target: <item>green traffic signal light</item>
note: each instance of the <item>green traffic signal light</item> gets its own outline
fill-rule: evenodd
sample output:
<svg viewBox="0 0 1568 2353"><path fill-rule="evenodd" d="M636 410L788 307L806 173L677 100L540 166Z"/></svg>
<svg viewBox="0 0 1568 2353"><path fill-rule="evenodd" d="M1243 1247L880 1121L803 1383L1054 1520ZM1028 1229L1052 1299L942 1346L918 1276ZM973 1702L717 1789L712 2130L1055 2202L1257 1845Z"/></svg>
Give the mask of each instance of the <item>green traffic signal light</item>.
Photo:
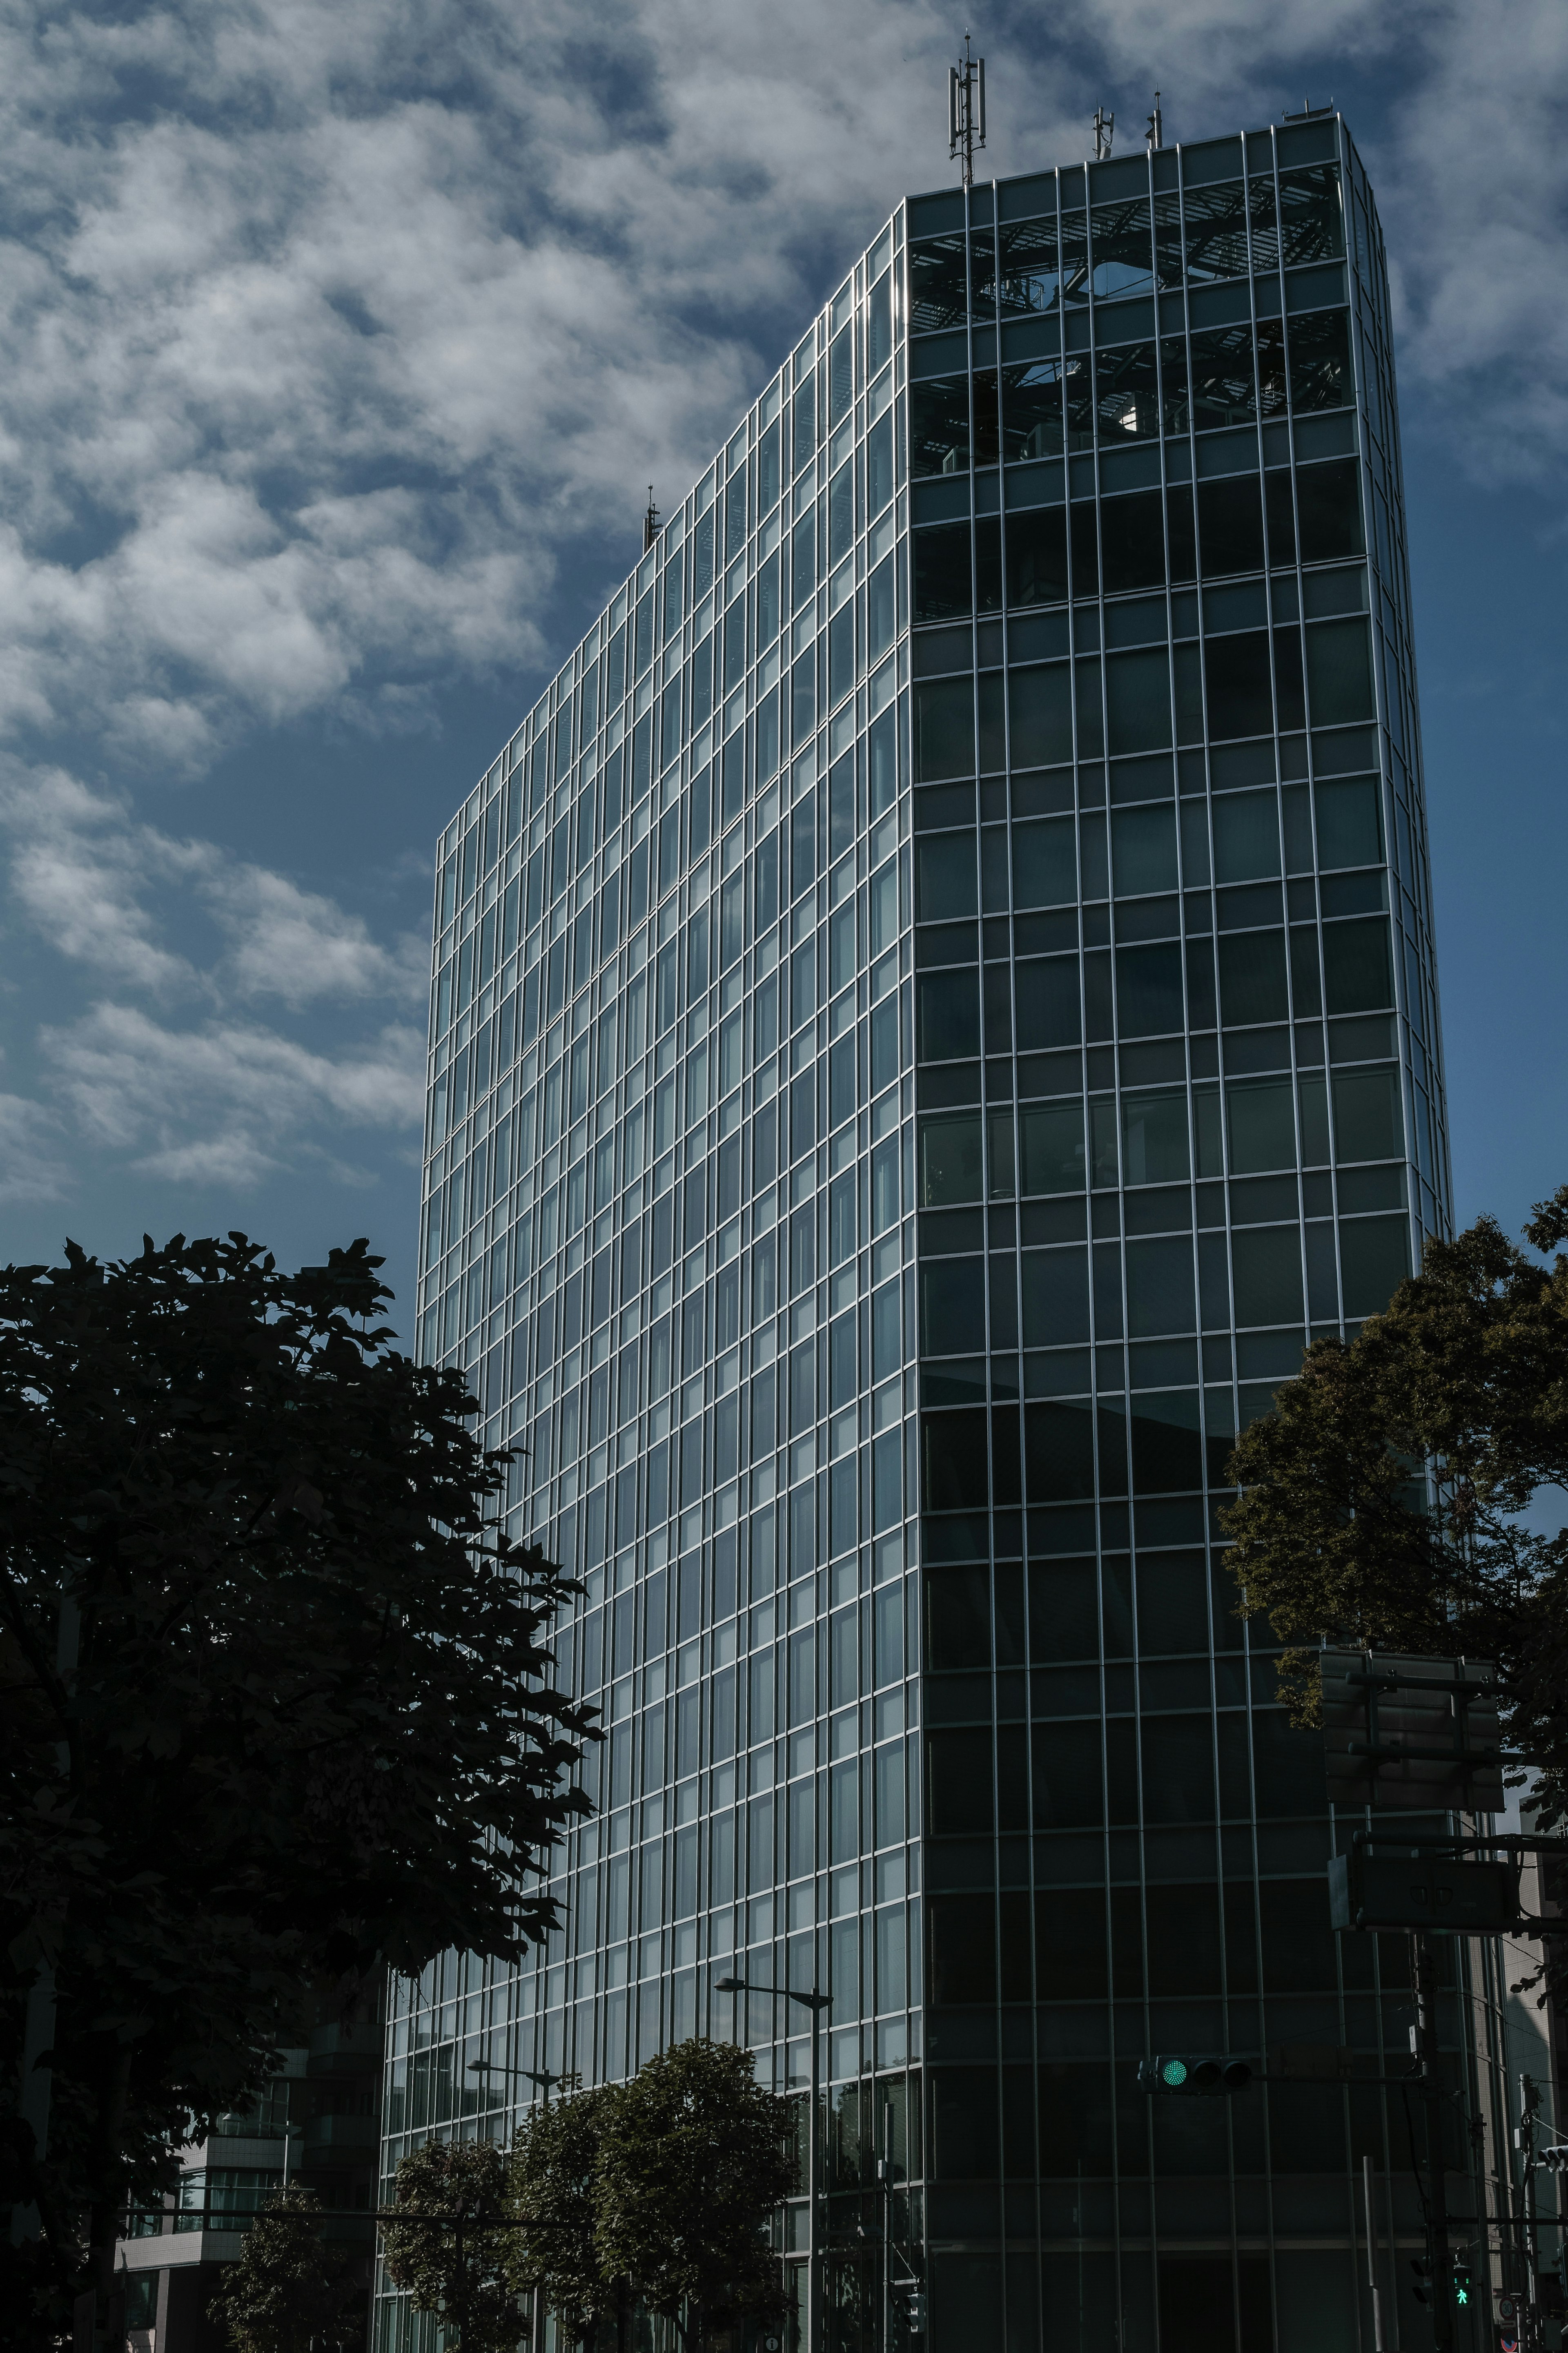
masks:
<svg viewBox="0 0 1568 2353"><path fill-rule="evenodd" d="M1186 2082L1189 2071L1184 2062L1177 2058L1171 2058L1164 2061L1161 2068L1161 2079L1169 2088L1177 2088Z"/></svg>

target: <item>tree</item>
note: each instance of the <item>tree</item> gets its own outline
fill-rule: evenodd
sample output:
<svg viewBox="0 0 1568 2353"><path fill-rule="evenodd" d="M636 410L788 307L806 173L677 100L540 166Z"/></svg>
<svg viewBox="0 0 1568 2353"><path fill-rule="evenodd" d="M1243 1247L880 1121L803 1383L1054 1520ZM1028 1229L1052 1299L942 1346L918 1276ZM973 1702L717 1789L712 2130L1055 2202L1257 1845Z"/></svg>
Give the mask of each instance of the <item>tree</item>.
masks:
<svg viewBox="0 0 1568 2353"><path fill-rule="evenodd" d="M409 2292L415 2311L441 2316L450 2353L513 2353L527 2327L509 2271L506 2229L497 2220L507 2211L507 2162L499 2148L488 2140L458 2143L432 2139L403 2158L396 2171L395 2202L410 2219L383 2224L383 2255L394 2284ZM440 2217L440 2221L420 2221L418 2216Z"/></svg>
<svg viewBox="0 0 1568 2353"><path fill-rule="evenodd" d="M1563 1821L1568 1804L1568 1530L1532 1532L1517 1519L1546 1486L1568 1487L1568 1259L1542 1266L1484 1217L1452 1242L1429 1241L1421 1270L1348 1346L1326 1338L1308 1350L1300 1375L1279 1390L1274 1411L1242 1434L1230 1467L1242 1496L1224 1515L1244 1615L1265 1615L1289 1649L1281 1662L1281 1686L1298 1723L1316 1721L1320 1694L1311 1648L1321 1639L1436 1656L1460 1652L1498 1662L1503 1716L1513 1744L1532 1767L1542 1828ZM1543 1254L1568 1239L1568 1187L1537 1208L1523 1237Z"/></svg>
<svg viewBox="0 0 1568 2353"><path fill-rule="evenodd" d="M515 1958L555 1920L536 1873L584 1796L564 1784L592 1719L552 1687L548 1626L573 1583L501 1531L507 1453L486 1453L464 1425L477 1410L458 1373L412 1364L377 1319L389 1296L363 1240L291 1275L239 1234L169 1245L105 1266L68 1244L65 1265L0 1270L0 2014L16 2083L27 1994L53 1987L53 2091L46 2164L23 2130L5 2148L11 2194L40 2206L50 2267L41 2280L37 2250L0 2250L0 2305L40 2296L56 2324L82 2286L97 2284L101 2338L116 2221L128 2192L150 2193L168 2178L169 2148L258 2089L321 1988L350 1999L388 1966L413 1972L449 1946Z"/></svg>
<svg viewBox="0 0 1568 2353"><path fill-rule="evenodd" d="M703 2345L710 2320L720 2309L763 2315L784 2309L778 2263L767 2238L772 2211L795 2189L793 2104L757 2086L749 2052L696 2038L650 2059L623 2089L606 2116L597 2167L596 2232L601 2273L609 2280L624 2276L647 2308L672 2320L691 2353Z"/></svg>
<svg viewBox="0 0 1568 2353"><path fill-rule="evenodd" d="M226 2331L235 2353L356 2353L364 2344L365 2300L363 2287L352 2280L352 2257L322 2244L320 2201L312 2191L292 2184L270 2194L247 2231L239 2257L228 2267L208 2308L210 2317Z"/></svg>
<svg viewBox="0 0 1568 2353"><path fill-rule="evenodd" d="M599 2259L596 2198L600 2153L611 2116L624 2092L620 2085L604 2085L535 2106L524 2118L514 2139L509 2169L509 2200L519 2226L508 2243L509 2274L519 2292L531 2296L536 2289L568 2335L591 2341L600 2320L617 2311L625 2299L625 2282L607 2278Z"/></svg>

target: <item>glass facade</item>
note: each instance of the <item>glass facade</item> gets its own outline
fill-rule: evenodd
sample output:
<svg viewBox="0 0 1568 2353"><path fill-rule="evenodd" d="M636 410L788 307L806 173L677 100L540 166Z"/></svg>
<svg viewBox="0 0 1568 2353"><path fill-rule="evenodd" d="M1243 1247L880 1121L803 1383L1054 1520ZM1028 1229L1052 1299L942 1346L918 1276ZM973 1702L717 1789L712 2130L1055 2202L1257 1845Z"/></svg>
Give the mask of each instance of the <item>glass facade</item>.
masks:
<svg viewBox="0 0 1568 2353"><path fill-rule="evenodd" d="M384 2168L428 2131L508 2134L526 2067L604 2081L692 2032L743 2035L778 2087L810 2080L805 2011L716 1991L721 1975L825 1991L827 2342L844 2348L907 2342L899 2283L923 2284L931 2346L1312 2348L1357 2341L1355 2207L1363 2150L1397 2168L1405 2128L1375 2088L1268 2087L1235 2100L1152 2102L1135 2086L1144 2053L1315 2042L1404 2055L1410 2013L1405 1950L1335 1949L1322 1875L1332 1836L1316 1746L1284 1728L1268 1656L1236 1620L1214 1520L1231 1441L1316 1333L1354 1329L1448 1220L1448 1177L1387 287L1373 197L1342 123L1328 115L1231 139L921 197L901 204L445 833L438 849L419 1349L470 1371L489 1442L521 1444L509 1509L586 1584L558 1647L567 1683L602 1700L608 1736L587 1767L597 1811L559 1853L565 1930L518 1972L453 1956L393 1992ZM801 2210L780 2231L803 2315ZM1454 1997L1445 2016L1458 2054L1481 2012ZM1394 2173L1389 2216L1415 2228L1410 2177ZM412 2344L412 2321L386 2302L378 2341Z"/></svg>

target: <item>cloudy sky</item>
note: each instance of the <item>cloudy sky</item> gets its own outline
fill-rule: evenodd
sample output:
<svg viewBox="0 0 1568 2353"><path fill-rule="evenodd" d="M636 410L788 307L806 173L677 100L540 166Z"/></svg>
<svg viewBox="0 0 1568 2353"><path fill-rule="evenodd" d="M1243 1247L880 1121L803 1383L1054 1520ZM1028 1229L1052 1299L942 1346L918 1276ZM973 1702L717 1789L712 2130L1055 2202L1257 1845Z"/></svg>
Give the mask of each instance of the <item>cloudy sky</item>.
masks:
<svg viewBox="0 0 1568 2353"><path fill-rule="evenodd" d="M0 1203L6 1258L55 1256L66 1233L107 1254L171 1233L245 1228L295 1261L364 1231L412 1294L431 843L635 554L647 482L673 504L901 192L946 184L944 68L963 26L920 0L798 0L790 10L601 0L587 11L486 0L191 0L184 5L0 0ZM1567 15L1554 0L1445 6L1335 0L1289 11L1263 0L1074 0L973 20L987 62L994 172L1079 158L1096 104L1116 110L1119 150L1136 144L1157 82L1169 139L1203 137L1333 98L1345 110L1377 185L1394 262L1458 1209L1519 1219L1568 1174L1562 1064L1564 543L1568 518Z"/></svg>

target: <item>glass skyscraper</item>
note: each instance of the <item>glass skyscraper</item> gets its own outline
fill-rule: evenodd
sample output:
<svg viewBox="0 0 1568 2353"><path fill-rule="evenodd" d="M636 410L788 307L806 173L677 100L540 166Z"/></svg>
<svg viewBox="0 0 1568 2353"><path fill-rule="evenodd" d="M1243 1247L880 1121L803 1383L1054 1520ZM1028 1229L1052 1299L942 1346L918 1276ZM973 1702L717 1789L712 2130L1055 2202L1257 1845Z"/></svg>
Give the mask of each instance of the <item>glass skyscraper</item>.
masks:
<svg viewBox="0 0 1568 2353"><path fill-rule="evenodd" d="M1333 1835L1318 1752L1278 1711L1265 1630L1238 1623L1215 1520L1232 1440L1317 1334L1354 1330L1448 1222L1448 1175L1388 292L1373 198L1342 122L1326 112L1255 132L901 202L440 839L418 1329L422 1355L468 1367L491 1444L521 1444L510 1514L586 1583L558 1646L564 1681L602 1704L608 1736L586 1768L597 1810L558 1856L565 1931L517 1973L453 1956L393 1997L385 2168L427 2131L507 2133L527 2069L614 2079L682 2036L740 2033L781 2089L809 2081L806 2010L714 1989L722 1975L831 1994L824 2031L826 2342L837 2349L910 2342L904 2282L921 2285L928 2346L1313 2352L1358 2343L1360 2158L1374 2156L1384 2219L1416 2229L1400 2117L1375 2087L1260 2086L1233 2100L1151 2100L1136 2084L1146 2052L1349 2045L1368 2074L1408 2060L1405 1944L1331 1937L1323 1874ZM1472 2064L1476 1988L1444 2011L1456 2067ZM804 2209L780 2226L803 2317ZM380 2343L413 2343L408 2316L385 2305Z"/></svg>

